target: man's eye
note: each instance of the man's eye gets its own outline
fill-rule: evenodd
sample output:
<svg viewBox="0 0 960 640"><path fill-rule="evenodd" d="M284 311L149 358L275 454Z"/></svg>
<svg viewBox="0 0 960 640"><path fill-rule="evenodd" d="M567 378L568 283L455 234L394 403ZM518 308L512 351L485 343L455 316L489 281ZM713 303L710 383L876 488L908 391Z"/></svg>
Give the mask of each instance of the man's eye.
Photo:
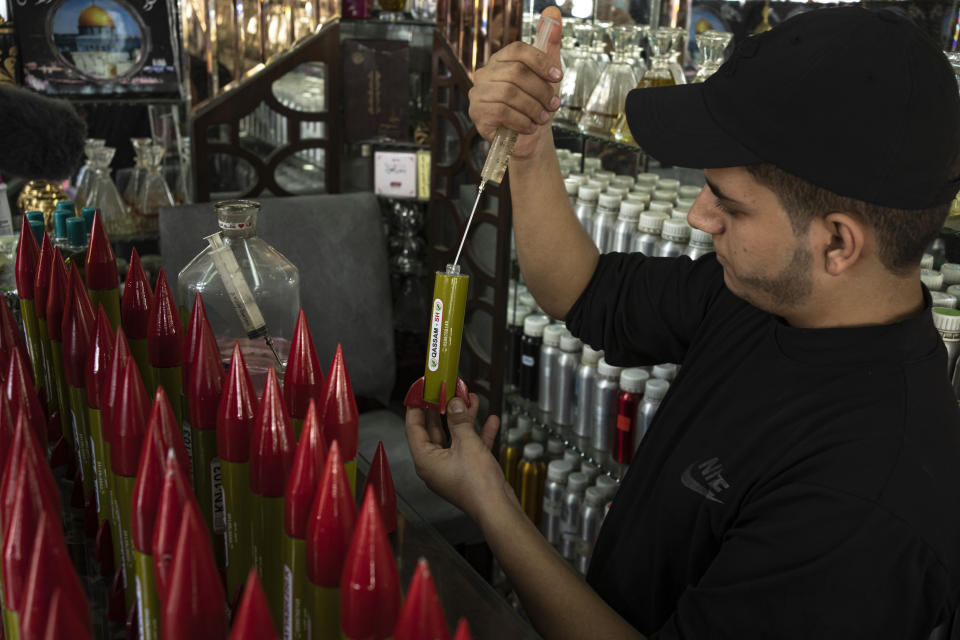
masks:
<svg viewBox="0 0 960 640"><path fill-rule="evenodd" d="M721 211L729 215L735 215L735 212L724 205L721 200L717 199L715 201L715 207Z"/></svg>

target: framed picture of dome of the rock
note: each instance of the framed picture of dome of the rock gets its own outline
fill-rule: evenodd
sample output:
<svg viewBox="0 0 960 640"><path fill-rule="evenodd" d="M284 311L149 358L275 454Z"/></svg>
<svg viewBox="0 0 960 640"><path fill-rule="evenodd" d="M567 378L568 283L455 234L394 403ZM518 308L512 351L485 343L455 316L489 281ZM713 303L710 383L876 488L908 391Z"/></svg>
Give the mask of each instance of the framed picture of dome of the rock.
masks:
<svg viewBox="0 0 960 640"><path fill-rule="evenodd" d="M165 0L11 0L20 48L24 85L42 93L94 99L119 98L127 100L141 98L153 101L162 98L180 98L181 90L178 50L172 14Z"/></svg>

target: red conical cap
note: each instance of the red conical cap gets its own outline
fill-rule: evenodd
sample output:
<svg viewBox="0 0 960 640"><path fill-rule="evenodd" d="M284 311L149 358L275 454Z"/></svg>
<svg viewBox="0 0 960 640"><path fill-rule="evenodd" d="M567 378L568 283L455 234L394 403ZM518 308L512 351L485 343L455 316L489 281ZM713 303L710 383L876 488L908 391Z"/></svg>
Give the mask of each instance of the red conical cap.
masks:
<svg viewBox="0 0 960 640"><path fill-rule="evenodd" d="M219 404L225 375L214 337L208 327L200 325L199 348L193 361L187 392L191 426L205 431L216 429Z"/></svg>
<svg viewBox="0 0 960 640"><path fill-rule="evenodd" d="M270 367L268 374L251 440L250 467L250 488L255 494L266 497L283 497L286 481L293 461L295 438L286 410L280 390L275 371Z"/></svg>
<svg viewBox="0 0 960 640"><path fill-rule="evenodd" d="M199 509L195 502L188 502L183 511L168 589L162 608L163 612L162 623L163 637L168 640L208 640L225 637L227 629L225 614L225 596L216 565L208 532Z"/></svg>
<svg viewBox="0 0 960 640"><path fill-rule="evenodd" d="M85 384L85 369L88 352L95 329L96 317L88 294L75 262L71 266L68 296L62 319L63 361L64 372L67 384L75 388L82 388Z"/></svg>
<svg viewBox="0 0 960 640"><path fill-rule="evenodd" d="M61 342L62 338L62 318L68 292L68 279L65 264L59 249L54 248L51 260L51 267L49 285L47 292L46 317L49 337L53 341Z"/></svg>
<svg viewBox="0 0 960 640"><path fill-rule="evenodd" d="M359 419L357 407L342 351L342 346L338 344L323 390L320 415L328 442L335 440L339 441L343 458L348 461L356 458L358 447L358 431Z"/></svg>
<svg viewBox="0 0 960 640"><path fill-rule="evenodd" d="M355 503L343 465L338 443L334 441L330 446L319 487L316 492L308 520L306 542L307 570L308 579L314 584L326 588L339 587L347 552L352 538L357 516Z"/></svg>
<svg viewBox="0 0 960 640"><path fill-rule="evenodd" d="M397 524L397 502L396 493L389 464L382 442L380 440L367 476L366 487L372 487L380 509L385 531L389 534L396 530Z"/></svg>
<svg viewBox="0 0 960 640"><path fill-rule="evenodd" d="M347 556L341 580L341 627L345 636L353 640L379 640L392 637L400 607L401 594L398 573L388 539L382 525L379 508L372 490L367 490Z"/></svg>
<svg viewBox="0 0 960 640"><path fill-rule="evenodd" d="M24 216L22 221L20 235L17 247L17 252L15 268L15 275L19 299L34 299L34 282L39 261L39 248L28 220Z"/></svg>
<svg viewBox="0 0 960 640"><path fill-rule="evenodd" d="M84 366L85 380L85 391L88 406L92 409L99 409L101 405L101 393L109 372L109 367L114 347L114 334L108 318L102 306L98 305L95 329Z"/></svg>
<svg viewBox="0 0 960 640"><path fill-rule="evenodd" d="M169 581L171 576L173 560L185 505L189 502L195 502L196 498L192 492L186 470L182 468L173 452L168 452L164 470L164 478L151 543L158 595L162 604L165 600Z"/></svg>
<svg viewBox="0 0 960 640"><path fill-rule="evenodd" d="M443 611L426 559L420 558L408 589L406 599L400 612L394 633L394 640L446 640L450 638Z"/></svg>
<svg viewBox="0 0 960 640"><path fill-rule="evenodd" d="M91 227L89 243L86 259L85 273L87 287L93 291L109 290L118 288L119 280L115 255L108 239L102 220L101 212L98 208L95 213L93 222Z"/></svg>
<svg viewBox="0 0 960 640"><path fill-rule="evenodd" d="M457 627L455 635L453 640L473 640L470 632L468 623L465 618L460 618Z"/></svg>
<svg viewBox="0 0 960 640"><path fill-rule="evenodd" d="M320 400L323 387L323 375L304 311L301 309L296 323L294 335L291 343L287 365L284 376L284 396L290 416L299 419L304 419L311 399Z"/></svg>
<svg viewBox="0 0 960 640"><path fill-rule="evenodd" d="M249 461L251 435L255 427L258 404L257 397L238 343L235 341L229 372L220 399L217 420L217 450L220 458L227 461L243 463Z"/></svg>
<svg viewBox="0 0 960 640"><path fill-rule="evenodd" d="M228 640L280 640L274 627L265 594L257 573L255 569L251 569L244 590L242 598L233 619L233 626Z"/></svg>
<svg viewBox="0 0 960 640"><path fill-rule="evenodd" d="M147 339L150 316L153 303L153 294L135 247L131 252L129 267L123 290L121 305L122 326L129 340Z"/></svg>
<svg viewBox="0 0 960 640"><path fill-rule="evenodd" d="M89 613L89 609L85 601L80 606L70 603L67 596L63 595L63 589L58 586L54 590L49 603L49 609L44 632L42 636L43 640L90 640L92 637L90 629L84 626L83 611Z"/></svg>
<svg viewBox="0 0 960 640"><path fill-rule="evenodd" d="M152 365L159 368L172 367L181 365L184 340L185 336L175 301L163 269L159 273L155 292L153 310L151 314L147 337L149 358Z"/></svg>
<svg viewBox="0 0 960 640"><path fill-rule="evenodd" d="M0 366L5 373L9 360L10 355L14 349L19 352L24 363L29 363L30 361L23 334L15 320L9 305L3 304L0 309ZM32 382L32 369L28 368Z"/></svg>
<svg viewBox="0 0 960 640"><path fill-rule="evenodd" d="M44 451L23 412L20 412L16 421L3 472L0 482L0 527L0 534L6 531L9 515L12 511L18 488L17 480L24 462L28 457L32 460L41 489L56 513L60 515L60 502L58 489L49 466L45 464Z"/></svg>
<svg viewBox="0 0 960 640"><path fill-rule="evenodd" d="M117 475L127 477L136 477L140 453L146 431L147 409L147 399L145 390L135 362L131 357L127 362L124 372L120 395L112 413L112 434L110 455L113 472Z"/></svg>
<svg viewBox="0 0 960 640"><path fill-rule="evenodd" d="M28 422L40 442L46 444L47 440L46 425L46 418L26 362L22 359L18 350L14 350L9 360L5 382L5 393L10 403L9 406L11 415L16 416L22 409L26 414Z"/></svg>
<svg viewBox="0 0 960 640"><path fill-rule="evenodd" d="M4 393L0 393L0 478L2 478L3 472L6 466L9 454L12 449L15 432L16 423L10 410L10 404Z"/></svg>
<svg viewBox="0 0 960 640"><path fill-rule="evenodd" d="M132 499L132 539L134 547L139 551L146 554L152 554L152 538L163 485L166 456L169 451L173 451L177 461L185 472L190 468L190 462L181 433L163 387L158 387L148 423L147 430L139 461L139 466Z"/></svg>
<svg viewBox="0 0 960 640"><path fill-rule="evenodd" d="M287 535L300 539L305 539L309 515L324 467L327 452L327 448L317 413L316 403L311 399L307 412L290 475L287 481L284 497L284 525Z"/></svg>
<svg viewBox="0 0 960 640"><path fill-rule="evenodd" d="M115 336L112 353L109 360L109 367L102 386L100 399L102 435L106 443L113 443L114 434L114 411L119 400L122 387L124 373L128 362L131 358L131 353L122 327L118 327Z"/></svg>
<svg viewBox="0 0 960 640"><path fill-rule="evenodd" d="M45 632L54 593L58 589L65 600L64 605L72 610L67 617L80 623L79 627L89 633L91 622L90 612L82 585L71 563L59 521L53 516L43 513L39 518L36 542L34 543L25 592L24 607L20 620L23 639L41 638Z"/></svg>
<svg viewBox="0 0 960 640"><path fill-rule="evenodd" d="M186 339L183 344L183 353L181 366L182 380L182 386L184 390L189 389L189 381L192 365L196 358L201 344L201 329L205 328L209 334L214 335L206 314L201 295L198 292L195 296L186 335Z"/></svg>
<svg viewBox="0 0 960 640"><path fill-rule="evenodd" d="M47 234L44 234L39 256L34 282L34 295L36 315L40 319L45 319L53 255L53 246Z"/></svg>

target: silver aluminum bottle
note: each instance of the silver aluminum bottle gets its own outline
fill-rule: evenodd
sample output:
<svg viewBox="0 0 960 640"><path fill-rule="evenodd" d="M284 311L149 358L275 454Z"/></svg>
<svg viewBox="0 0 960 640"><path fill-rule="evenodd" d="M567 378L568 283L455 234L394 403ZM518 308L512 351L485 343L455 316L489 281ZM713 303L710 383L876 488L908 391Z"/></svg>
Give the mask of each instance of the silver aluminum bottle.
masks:
<svg viewBox="0 0 960 640"><path fill-rule="evenodd" d="M645 212L640 214L637 232L632 239L630 252L638 252L648 256L653 256L657 245L661 238L660 236L663 223L668 217L655 212Z"/></svg>
<svg viewBox="0 0 960 640"><path fill-rule="evenodd" d="M956 363L960 357L960 315L953 315L954 311L933 307L932 314L934 324L941 336L947 351L948 358L947 365L947 370L948 376L953 377L956 367Z"/></svg>
<svg viewBox="0 0 960 640"><path fill-rule="evenodd" d="M598 362L597 373L597 379L591 412L592 418L591 448L595 458L601 463L605 461L612 448L613 432L615 428L618 408L619 377L621 372L621 368L608 364L604 358Z"/></svg>
<svg viewBox="0 0 960 640"><path fill-rule="evenodd" d="M691 260L695 260L704 255L714 252L713 240L711 234L695 228L691 228L689 243L682 254L691 258Z"/></svg>
<svg viewBox="0 0 960 640"><path fill-rule="evenodd" d="M601 194L595 214L593 218L590 230L591 237L600 252L605 253L609 252L609 248L617 218L620 201L619 197L608 194Z"/></svg>
<svg viewBox="0 0 960 640"><path fill-rule="evenodd" d="M690 227L685 221L672 218L664 221L661 233L661 241L657 246L655 250L655 256L660 257L676 257L682 254L686 248L690 233Z"/></svg>
<svg viewBox="0 0 960 640"><path fill-rule="evenodd" d="M585 230L589 233L592 227L592 221L594 217L600 192L599 189L582 184L579 188L577 200L574 209L575 215Z"/></svg>
<svg viewBox="0 0 960 640"><path fill-rule="evenodd" d="M561 539L559 550L562 556L571 562L576 559L579 546L582 513L585 490L589 484L589 478L581 472L572 472L568 477L561 507Z"/></svg>
<svg viewBox="0 0 960 640"><path fill-rule="evenodd" d="M552 381L553 387L553 410L551 414L552 423L560 427L562 432L566 431L573 425L574 409L574 384L577 371L581 359L582 343L579 339L569 334L561 335L559 351L556 356Z"/></svg>
<svg viewBox="0 0 960 640"><path fill-rule="evenodd" d="M600 529L605 513L604 505L606 501L602 490L596 487L588 487L584 493L584 504L582 512L579 547L577 557L577 568L581 575L586 575L592 555L594 545Z"/></svg>
<svg viewBox="0 0 960 640"><path fill-rule="evenodd" d="M576 178L566 177L564 182L572 209L576 210L579 189L580 185L580 181Z"/></svg>
<svg viewBox="0 0 960 640"><path fill-rule="evenodd" d="M652 378L646 381L643 399L637 408L636 423L638 427L638 431L635 435L635 448L639 446L646 434L664 396L669 388L669 382L658 378Z"/></svg>
<svg viewBox="0 0 960 640"><path fill-rule="evenodd" d="M604 496L604 500L608 502L613 499L619 488L619 483L613 478L606 475L601 475L596 478L594 485L601 490Z"/></svg>
<svg viewBox="0 0 960 640"><path fill-rule="evenodd" d="M944 292L931 291L930 293L932 300L932 306L936 307L957 308L958 306L958 297L950 293ZM959 285L951 285L952 288Z"/></svg>
<svg viewBox="0 0 960 640"><path fill-rule="evenodd" d="M543 339L540 349L538 368L538 398L537 405L540 421L544 423L549 421L555 407L553 382L555 362L559 349L560 338L566 331L563 325L555 324L544 328Z"/></svg>
<svg viewBox="0 0 960 640"><path fill-rule="evenodd" d="M576 373L574 383L574 404L573 441L577 448L586 453L589 449L589 442L592 432L592 410L597 378L597 364L604 353L584 344L579 366Z"/></svg>
<svg viewBox="0 0 960 640"><path fill-rule="evenodd" d="M635 203L623 201L620 206L620 212L614 226L612 239L610 245L611 252L618 252L625 253L630 251L632 243L633 237L637 231L637 226L643 207Z"/></svg>
<svg viewBox="0 0 960 640"><path fill-rule="evenodd" d="M573 470L573 466L568 462L561 460L552 460L547 467L547 476L543 491L543 498L540 529L544 536L550 544L559 549L561 542L561 523L562 507L567 479Z"/></svg>

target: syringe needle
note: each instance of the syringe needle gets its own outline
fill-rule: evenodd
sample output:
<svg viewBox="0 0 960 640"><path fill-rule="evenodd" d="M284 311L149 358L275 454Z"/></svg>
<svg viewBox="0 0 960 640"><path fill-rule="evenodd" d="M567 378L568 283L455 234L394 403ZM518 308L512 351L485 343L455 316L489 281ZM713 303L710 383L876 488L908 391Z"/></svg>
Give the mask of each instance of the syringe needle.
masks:
<svg viewBox="0 0 960 640"><path fill-rule="evenodd" d="M469 230L478 207L484 188L486 184L486 180L482 180L478 188L476 199L469 217L466 223L458 249L452 264L457 265L468 235Z"/></svg>

